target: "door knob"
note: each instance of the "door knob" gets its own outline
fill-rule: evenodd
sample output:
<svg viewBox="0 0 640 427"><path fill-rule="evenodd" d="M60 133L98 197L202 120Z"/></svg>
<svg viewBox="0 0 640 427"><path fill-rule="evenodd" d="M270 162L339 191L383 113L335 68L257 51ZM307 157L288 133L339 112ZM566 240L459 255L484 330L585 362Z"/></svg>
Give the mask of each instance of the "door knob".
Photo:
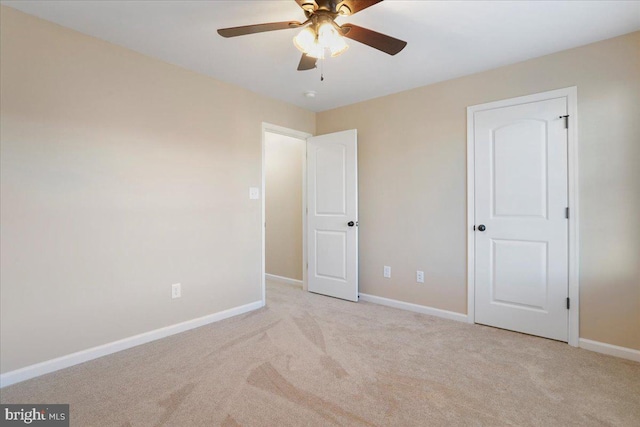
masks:
<svg viewBox="0 0 640 427"><path fill-rule="evenodd" d="M481 224L478 226L478 230L482 232L484 232L486 229L485 225Z"/></svg>
<svg viewBox="0 0 640 427"><path fill-rule="evenodd" d="M350 227L353 227L355 225L354 221L350 221L346 224Z"/></svg>

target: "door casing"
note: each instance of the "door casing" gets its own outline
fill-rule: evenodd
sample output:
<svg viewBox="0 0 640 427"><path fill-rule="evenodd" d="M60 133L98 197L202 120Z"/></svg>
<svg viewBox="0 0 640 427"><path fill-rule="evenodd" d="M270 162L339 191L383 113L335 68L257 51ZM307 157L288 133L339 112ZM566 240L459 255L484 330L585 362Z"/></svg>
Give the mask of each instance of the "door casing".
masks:
<svg viewBox="0 0 640 427"><path fill-rule="evenodd" d="M568 116L568 204L570 213L568 223L569 292L570 304L568 328L568 344L577 348L579 337L579 243L578 174L578 137L577 86L503 100L467 107L467 262L467 287L468 291L467 302L467 318L469 323L475 323L475 173L474 113L481 111L562 97L567 98Z"/></svg>
<svg viewBox="0 0 640 427"><path fill-rule="evenodd" d="M265 133L273 133L303 140L306 148L306 139L312 136L312 134L264 122L262 123L261 162L261 191L262 195L261 200L261 276L262 306L266 306L266 222L266 175L265 152ZM302 223L303 231L302 235L303 241L303 254L302 258L303 266L303 289L307 291L307 251L306 247L307 238L306 234L307 226L307 218L306 209L307 205L306 184L306 160L303 163L303 182L302 205L303 219Z"/></svg>

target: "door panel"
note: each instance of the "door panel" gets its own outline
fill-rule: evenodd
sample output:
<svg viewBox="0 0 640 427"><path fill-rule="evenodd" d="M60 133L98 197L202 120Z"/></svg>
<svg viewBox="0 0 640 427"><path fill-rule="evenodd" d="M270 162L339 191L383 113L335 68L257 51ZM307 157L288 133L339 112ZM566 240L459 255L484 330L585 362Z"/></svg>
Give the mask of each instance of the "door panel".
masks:
<svg viewBox="0 0 640 427"><path fill-rule="evenodd" d="M318 215L346 215L346 195L347 189L345 180L346 176L346 149L344 145L326 144L317 147L315 151L315 168L316 174L315 199L315 208L314 212Z"/></svg>
<svg viewBox="0 0 640 427"><path fill-rule="evenodd" d="M494 209L493 216L519 216L546 217L547 182L546 175L546 127L544 122L528 120L514 123L498 129L494 133L492 143L493 155L491 171L493 176L494 192L493 202Z"/></svg>
<svg viewBox="0 0 640 427"><path fill-rule="evenodd" d="M320 278L325 278L342 280L346 280L347 238L346 232L316 230L315 240L316 240L315 262L316 268L316 276Z"/></svg>
<svg viewBox="0 0 640 427"><path fill-rule="evenodd" d="M565 306L568 293L568 227L565 211L567 203L567 131L560 116L565 115L567 108L566 97L474 112L475 163L475 223L485 225L486 231L475 231L476 274L475 322L565 341L568 337L568 311Z"/></svg>
<svg viewBox="0 0 640 427"><path fill-rule="evenodd" d="M493 272L492 283L492 302L514 305L536 309L545 310L547 305L547 288L548 284L547 265L547 242L515 241L493 239L491 242L492 248L491 268Z"/></svg>
<svg viewBox="0 0 640 427"><path fill-rule="evenodd" d="M307 139L308 231L308 291L353 301L358 301L358 282L357 173L357 131L351 130L311 138ZM348 226L351 221L354 226Z"/></svg>

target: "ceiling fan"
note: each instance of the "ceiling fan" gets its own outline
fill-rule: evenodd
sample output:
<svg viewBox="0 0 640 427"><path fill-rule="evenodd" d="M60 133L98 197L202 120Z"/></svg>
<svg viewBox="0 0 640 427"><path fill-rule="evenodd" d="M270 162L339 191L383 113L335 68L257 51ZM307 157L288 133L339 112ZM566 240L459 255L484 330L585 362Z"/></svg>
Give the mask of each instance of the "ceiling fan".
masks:
<svg viewBox="0 0 640 427"><path fill-rule="evenodd" d="M334 20L339 16L350 16L384 0L294 0L304 10L307 20L303 22L293 21L276 22L219 29L218 33L224 37L233 37L270 31L305 27L294 39L294 44L303 54L297 69L301 71L315 68L318 59L324 59L325 52L329 52L331 56L338 56L348 48L344 37L357 41L391 55L395 55L406 46L407 42L350 23L339 25Z"/></svg>

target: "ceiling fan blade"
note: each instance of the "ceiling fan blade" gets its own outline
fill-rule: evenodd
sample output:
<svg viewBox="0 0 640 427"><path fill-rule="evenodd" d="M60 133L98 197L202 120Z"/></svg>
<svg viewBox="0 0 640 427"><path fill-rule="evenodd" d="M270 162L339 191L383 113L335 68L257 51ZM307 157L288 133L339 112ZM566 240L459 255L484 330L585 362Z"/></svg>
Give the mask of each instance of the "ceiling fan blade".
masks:
<svg viewBox="0 0 640 427"><path fill-rule="evenodd" d="M303 54L299 63L297 70L300 71L308 70L316 68L317 58L311 57L305 54Z"/></svg>
<svg viewBox="0 0 640 427"><path fill-rule="evenodd" d="M390 55L394 55L400 52L407 44L406 42L381 33L351 24L344 24L341 28L349 30L343 35L346 37L367 45Z"/></svg>
<svg viewBox="0 0 640 427"><path fill-rule="evenodd" d="M344 0L337 5L336 10L340 12L341 15L345 15L349 16L354 14L360 11L383 1L384 0ZM342 7L344 6L348 7L349 13L345 13L348 11Z"/></svg>
<svg viewBox="0 0 640 427"><path fill-rule="evenodd" d="M260 24L226 28L217 30L218 34L224 37L233 37L270 31L287 29L301 27L302 23L295 21L287 21L285 22L280 22Z"/></svg>

